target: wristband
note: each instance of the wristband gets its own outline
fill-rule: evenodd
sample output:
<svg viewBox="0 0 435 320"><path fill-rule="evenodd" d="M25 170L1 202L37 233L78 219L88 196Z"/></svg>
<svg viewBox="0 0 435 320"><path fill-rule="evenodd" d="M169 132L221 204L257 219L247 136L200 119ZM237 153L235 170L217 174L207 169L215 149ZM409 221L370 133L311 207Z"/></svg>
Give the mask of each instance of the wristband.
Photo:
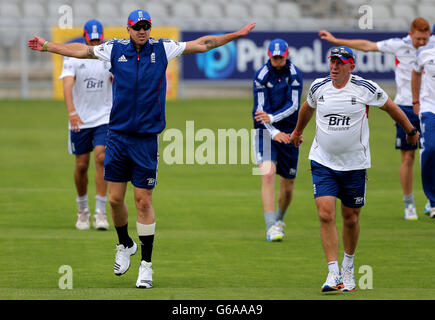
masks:
<svg viewBox="0 0 435 320"><path fill-rule="evenodd" d="M302 132L300 133L295 130L292 132L297 136L301 136L302 134Z"/></svg>
<svg viewBox="0 0 435 320"><path fill-rule="evenodd" d="M47 49L48 41L46 40L43 45L42 51L47 51Z"/></svg>
<svg viewBox="0 0 435 320"><path fill-rule="evenodd" d="M410 133L407 133L407 135L411 137L415 135L417 132L418 131L416 127L413 127L413 128Z"/></svg>
<svg viewBox="0 0 435 320"><path fill-rule="evenodd" d="M68 116L73 116L78 114L76 113L78 112L74 111L68 114L70 115Z"/></svg>
<svg viewBox="0 0 435 320"><path fill-rule="evenodd" d="M413 105L418 104L421 102L419 100L416 100L412 101L412 103Z"/></svg>

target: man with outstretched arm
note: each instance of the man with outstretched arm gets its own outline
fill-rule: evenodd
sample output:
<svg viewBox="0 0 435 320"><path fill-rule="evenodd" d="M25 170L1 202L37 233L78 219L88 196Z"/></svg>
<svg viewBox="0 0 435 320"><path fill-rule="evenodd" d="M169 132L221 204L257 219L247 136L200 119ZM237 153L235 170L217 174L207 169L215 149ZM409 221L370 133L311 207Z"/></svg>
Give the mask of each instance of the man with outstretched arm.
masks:
<svg viewBox="0 0 435 320"><path fill-rule="evenodd" d="M252 22L236 32L220 35L204 36L192 41L181 42L165 39L156 40L150 37L152 24L150 14L143 10L135 10L128 17L127 28L130 38L120 40L114 39L95 47L82 44L62 44L49 42L38 36L28 41L28 45L32 50L45 51L78 58L96 58L111 62L111 71L114 76L113 85L113 105L110 117L105 159L105 178L108 182L109 200L113 220L119 241L115 259L114 274L123 275L130 268L130 256L136 253L137 245L128 234L128 212L125 202L125 196L128 180L134 185L134 196L137 213L137 230L141 246L142 257L136 287L141 288L149 288L153 287L151 255L154 243L155 225L155 214L152 203L152 191L156 184L158 156L158 135L165 129L166 69L169 61L183 54L188 54L205 52L247 35L256 25Z"/></svg>

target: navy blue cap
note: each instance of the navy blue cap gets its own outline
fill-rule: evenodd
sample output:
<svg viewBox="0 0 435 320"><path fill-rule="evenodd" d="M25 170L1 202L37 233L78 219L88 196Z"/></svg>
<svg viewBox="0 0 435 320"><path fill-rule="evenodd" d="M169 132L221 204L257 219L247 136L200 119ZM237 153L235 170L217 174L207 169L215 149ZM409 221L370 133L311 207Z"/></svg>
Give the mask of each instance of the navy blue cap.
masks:
<svg viewBox="0 0 435 320"><path fill-rule="evenodd" d="M330 58L335 56L340 58L344 63L355 63L355 56L353 52L349 47L345 46L341 46L339 47L335 47L331 49L331 55L328 57Z"/></svg>
<svg viewBox="0 0 435 320"><path fill-rule="evenodd" d="M103 40L103 26L100 21L93 19L94 20L89 20L84 26L84 32L85 36L88 41L97 39L99 40Z"/></svg>
<svg viewBox="0 0 435 320"><path fill-rule="evenodd" d="M127 25L129 26L133 26L140 21L149 21L147 22L151 23L151 18L148 12L144 10L136 10L132 12L131 12L128 18L128 22Z"/></svg>
<svg viewBox="0 0 435 320"><path fill-rule="evenodd" d="M287 42L281 39L275 39L271 41L269 45L268 52L269 57L278 56L286 56L288 53L288 46Z"/></svg>

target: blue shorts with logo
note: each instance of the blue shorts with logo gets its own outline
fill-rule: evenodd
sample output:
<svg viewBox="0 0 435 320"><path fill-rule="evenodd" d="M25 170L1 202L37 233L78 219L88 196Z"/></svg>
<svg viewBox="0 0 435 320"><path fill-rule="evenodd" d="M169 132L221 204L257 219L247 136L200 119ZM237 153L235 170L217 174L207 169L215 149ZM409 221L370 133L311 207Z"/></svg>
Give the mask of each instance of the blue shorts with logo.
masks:
<svg viewBox="0 0 435 320"><path fill-rule="evenodd" d="M293 179L297 176L297 170L299 154L299 148L297 148L292 144L288 144L282 143L272 140L268 131L264 129L256 129L255 139L254 143L257 163L258 165L265 161L273 161L276 165L276 173L284 178Z"/></svg>
<svg viewBox="0 0 435 320"><path fill-rule="evenodd" d="M320 164L313 160L312 159L311 166L314 198L325 196L333 196L339 198L344 206L352 208L361 208L365 203L366 179L366 169L347 171L340 171L334 170Z"/></svg>
<svg viewBox="0 0 435 320"><path fill-rule="evenodd" d="M416 150L418 147L421 148L421 141L416 145L414 145L407 143L406 138L406 133L402 127L397 123L396 124L396 140L395 147L396 149L405 150ZM415 114L412 106L407 106L399 105L399 106L405 113L412 125L417 128L421 136L420 124L419 116Z"/></svg>
<svg viewBox="0 0 435 320"><path fill-rule="evenodd" d="M93 128L89 128L81 129L77 132L70 130L69 135L69 140L68 149L69 153L76 155L86 154L92 151L94 147L100 145L105 146L108 129L108 125L104 124Z"/></svg>
<svg viewBox="0 0 435 320"><path fill-rule="evenodd" d="M158 161L158 135L140 136L132 136L109 130L107 138L104 166L104 180L114 182L126 182L131 181L134 186L138 188L153 189L156 184Z"/></svg>

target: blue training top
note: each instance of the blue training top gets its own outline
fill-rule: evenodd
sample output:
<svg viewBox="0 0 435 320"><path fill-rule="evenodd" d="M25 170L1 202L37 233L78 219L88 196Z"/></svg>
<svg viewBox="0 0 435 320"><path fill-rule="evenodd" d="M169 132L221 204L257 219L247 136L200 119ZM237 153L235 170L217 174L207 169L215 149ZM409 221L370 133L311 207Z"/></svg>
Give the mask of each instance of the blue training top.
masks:
<svg viewBox="0 0 435 320"><path fill-rule="evenodd" d="M253 83L254 102L252 114L254 121L254 127L272 130L276 129L282 132L291 133L296 125L298 116L303 85L302 75L300 70L288 60L283 68L278 72L274 67L273 69L270 60L256 72ZM259 122L255 121L255 111L264 111L273 116L273 123L264 125Z"/></svg>
<svg viewBox="0 0 435 320"><path fill-rule="evenodd" d="M157 41L151 38L138 52L131 40L113 40L113 47L111 53L111 71L114 76L112 89L113 93L113 106L111 111L109 127L112 130L131 135L143 135L158 134L163 131L166 125L165 114L166 88L166 70L168 62L163 43L164 40Z"/></svg>

